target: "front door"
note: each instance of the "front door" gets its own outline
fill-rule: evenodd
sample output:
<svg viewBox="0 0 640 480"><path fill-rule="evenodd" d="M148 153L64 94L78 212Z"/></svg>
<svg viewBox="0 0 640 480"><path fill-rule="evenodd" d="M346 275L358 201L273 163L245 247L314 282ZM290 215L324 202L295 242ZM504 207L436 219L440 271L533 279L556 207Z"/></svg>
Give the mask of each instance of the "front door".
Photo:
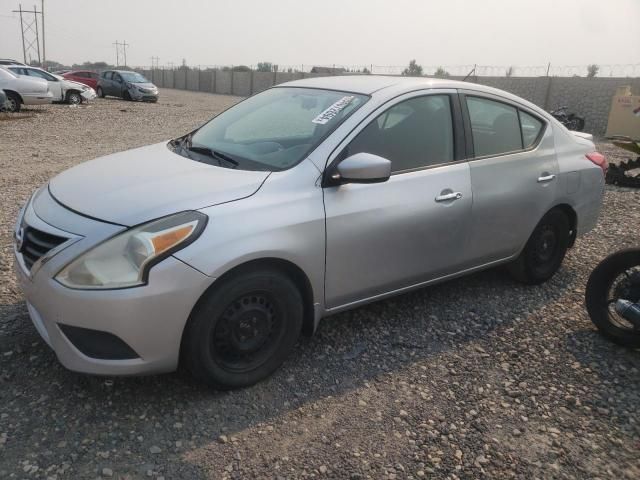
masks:
<svg viewBox="0 0 640 480"><path fill-rule="evenodd" d="M469 162L474 199L472 210L469 250L475 264L481 265L505 259L515 255L522 249L538 222L553 205L556 197L558 166L551 128L546 128L546 121L525 107L514 104L496 97L468 93L463 100L468 112L468 120L472 132L474 156Z"/></svg>
<svg viewBox="0 0 640 480"><path fill-rule="evenodd" d="M456 147L457 136L461 134L458 121L457 96L446 91L432 94L416 93L400 98L392 105L374 113L360 131L349 136L347 145L340 149L334 163L360 151L375 154L392 161L392 173L388 182L373 184L348 184L324 189L326 220L326 304L329 309L343 306L459 271L467 262L465 250L472 200L469 167Z"/></svg>

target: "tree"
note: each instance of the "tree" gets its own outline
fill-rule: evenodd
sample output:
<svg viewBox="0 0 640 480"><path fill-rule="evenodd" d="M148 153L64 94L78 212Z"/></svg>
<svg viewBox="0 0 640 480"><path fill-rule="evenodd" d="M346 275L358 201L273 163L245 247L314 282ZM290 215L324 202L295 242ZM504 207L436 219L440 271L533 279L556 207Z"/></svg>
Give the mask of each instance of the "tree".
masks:
<svg viewBox="0 0 640 480"><path fill-rule="evenodd" d="M249 72L251 71L250 67L249 67L245 65L237 65L239 66L234 66L232 67L232 71L237 72Z"/></svg>
<svg viewBox="0 0 640 480"><path fill-rule="evenodd" d="M587 66L587 76L588 78L592 78L596 77L598 73L600 68L597 64L591 64Z"/></svg>
<svg viewBox="0 0 640 480"><path fill-rule="evenodd" d="M448 72L441 67L438 67L438 68L434 74L435 77L444 78L446 78L450 76L449 72Z"/></svg>
<svg viewBox="0 0 640 480"><path fill-rule="evenodd" d="M258 62L256 70L259 72L277 72L278 68L278 66L273 64L270 62Z"/></svg>
<svg viewBox="0 0 640 480"><path fill-rule="evenodd" d="M405 76L422 76L423 74L423 68L422 66L417 64L415 59L409 62L409 66L403 70L402 75Z"/></svg>
<svg viewBox="0 0 640 480"><path fill-rule="evenodd" d="M362 71L363 74L371 74L371 71L366 67L364 67Z"/></svg>
<svg viewBox="0 0 640 480"><path fill-rule="evenodd" d="M508 77L512 77L514 72L514 67L510 65L506 71L505 76Z"/></svg>

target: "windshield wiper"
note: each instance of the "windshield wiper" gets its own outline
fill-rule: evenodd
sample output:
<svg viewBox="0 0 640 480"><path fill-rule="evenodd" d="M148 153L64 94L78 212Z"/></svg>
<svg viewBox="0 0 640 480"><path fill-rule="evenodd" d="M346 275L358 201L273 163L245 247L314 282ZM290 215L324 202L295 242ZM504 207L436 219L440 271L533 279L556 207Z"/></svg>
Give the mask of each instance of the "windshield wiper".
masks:
<svg viewBox="0 0 640 480"><path fill-rule="evenodd" d="M232 166L230 168L235 168L240 164L236 160L227 155L209 148L207 147L196 146L190 145L190 141L188 146L186 148L187 150L192 151L196 153L207 155L216 160L221 167L223 161Z"/></svg>

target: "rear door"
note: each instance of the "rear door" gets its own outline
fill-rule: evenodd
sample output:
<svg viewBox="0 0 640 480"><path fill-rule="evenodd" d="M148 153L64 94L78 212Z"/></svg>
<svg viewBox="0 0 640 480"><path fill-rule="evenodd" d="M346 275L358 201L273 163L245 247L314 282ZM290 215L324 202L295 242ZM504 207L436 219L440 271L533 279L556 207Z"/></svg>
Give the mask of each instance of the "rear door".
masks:
<svg viewBox="0 0 640 480"><path fill-rule="evenodd" d="M507 258L516 254L522 249L539 220L553 205L556 197L558 166L551 129L544 120L526 107L497 96L473 91L466 91L461 94L466 129L472 142L472 157L469 162L474 199L472 210L469 251L477 266Z"/></svg>
<svg viewBox="0 0 640 480"><path fill-rule="evenodd" d="M113 95L112 90L112 73L114 72L108 71L107 72L103 72L101 82L101 87L105 95Z"/></svg>
<svg viewBox="0 0 640 480"><path fill-rule="evenodd" d="M330 309L355 303L390 292L419 284L461 270L466 262L466 247L472 200L469 167L464 158L460 109L455 91L433 90L427 92L416 92L399 97L373 113L345 139L329 162L335 164L355 153L364 152L375 154L392 161L391 179L383 183L330 186L324 188L326 220L326 304Z"/></svg>

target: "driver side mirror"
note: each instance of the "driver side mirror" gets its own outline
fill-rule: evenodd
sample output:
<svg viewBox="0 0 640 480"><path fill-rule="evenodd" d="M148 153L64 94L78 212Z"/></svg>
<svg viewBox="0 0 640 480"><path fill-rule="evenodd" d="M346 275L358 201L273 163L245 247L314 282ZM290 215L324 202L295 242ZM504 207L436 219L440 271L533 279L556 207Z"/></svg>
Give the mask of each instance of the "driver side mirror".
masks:
<svg viewBox="0 0 640 480"><path fill-rule="evenodd" d="M340 162L333 170L330 175L329 180L330 185L337 185L349 183L380 183L385 182L389 179L391 172L391 162L385 158L369 153L361 152L350 156Z"/></svg>

